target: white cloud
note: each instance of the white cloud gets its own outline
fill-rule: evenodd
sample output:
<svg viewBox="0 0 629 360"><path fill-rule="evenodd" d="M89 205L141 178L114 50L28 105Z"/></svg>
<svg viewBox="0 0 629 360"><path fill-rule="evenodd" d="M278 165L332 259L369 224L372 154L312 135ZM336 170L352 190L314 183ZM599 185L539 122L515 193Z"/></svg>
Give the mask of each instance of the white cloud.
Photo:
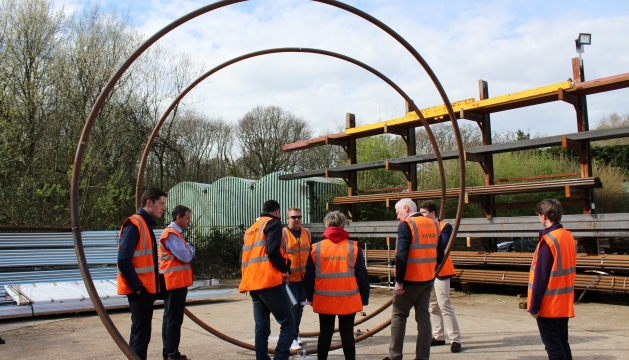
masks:
<svg viewBox="0 0 629 360"><path fill-rule="evenodd" d="M478 97L478 78L489 82L490 95L495 96L561 82L572 76L571 58L575 57L574 40L579 32L592 32L593 42L584 55L586 78L591 79L629 72L629 48L622 46L629 31L629 5L600 3L595 11L582 11L579 2L536 2L529 4L497 1L476 3L462 2L429 3L422 1L389 0L385 1L348 1L353 5L377 17L407 39L429 63L443 85L451 101ZM190 54L209 69L236 56L266 48L295 46L319 48L355 57L387 75L412 97L421 108L440 104L441 100L425 73L411 55L384 32L364 20L328 5L300 0L258 0L226 7L192 20L161 39L160 45ZM197 109L235 121L256 104L278 105L310 121L317 132L334 128L345 120L345 112L354 112L361 125L403 115L404 101L390 87L366 71L340 60L309 54L275 54L245 61L220 71L195 89L190 95L204 100L195 105ZM558 102L491 115L493 130L528 130L532 133L557 134L576 131L575 113L570 105ZM134 22L144 34L151 35L178 17L208 4L202 1L135 0L131 6L138 9ZM629 113L629 90L625 89L588 97L591 126L610 112Z"/></svg>

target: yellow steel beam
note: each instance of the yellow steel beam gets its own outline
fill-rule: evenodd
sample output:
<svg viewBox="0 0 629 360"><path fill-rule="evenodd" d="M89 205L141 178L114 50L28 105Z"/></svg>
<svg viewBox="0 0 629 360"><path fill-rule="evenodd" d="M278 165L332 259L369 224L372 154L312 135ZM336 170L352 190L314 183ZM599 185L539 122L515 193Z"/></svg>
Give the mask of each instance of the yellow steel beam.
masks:
<svg viewBox="0 0 629 360"><path fill-rule="evenodd" d="M499 96L491 98L485 100L477 101L473 98L452 102L452 106L455 113L461 110L473 111L486 107L504 104L514 101L519 101L538 96L550 94L557 91L560 88L565 90L573 88L572 80L524 91ZM379 129L383 129L385 124L388 126L402 125L411 122L415 122L419 120L418 116L414 111L407 113L405 117L398 118L367 125L346 129L346 135L363 133ZM426 119L437 119L448 115L445 105L441 105L419 110Z"/></svg>

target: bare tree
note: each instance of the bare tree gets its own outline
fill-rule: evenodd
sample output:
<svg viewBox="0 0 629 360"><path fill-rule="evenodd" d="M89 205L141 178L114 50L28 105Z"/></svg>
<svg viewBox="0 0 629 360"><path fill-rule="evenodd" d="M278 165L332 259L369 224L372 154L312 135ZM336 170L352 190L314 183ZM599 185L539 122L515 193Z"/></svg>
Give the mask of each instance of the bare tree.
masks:
<svg viewBox="0 0 629 360"><path fill-rule="evenodd" d="M292 172L299 167L300 156L293 152L283 152L281 148L285 144L311 138L311 131L306 121L277 106L257 106L248 112L238 123L236 130L236 138L238 142L242 157L239 163L242 167L243 175L254 178L260 178L268 174L278 171L287 171Z"/></svg>

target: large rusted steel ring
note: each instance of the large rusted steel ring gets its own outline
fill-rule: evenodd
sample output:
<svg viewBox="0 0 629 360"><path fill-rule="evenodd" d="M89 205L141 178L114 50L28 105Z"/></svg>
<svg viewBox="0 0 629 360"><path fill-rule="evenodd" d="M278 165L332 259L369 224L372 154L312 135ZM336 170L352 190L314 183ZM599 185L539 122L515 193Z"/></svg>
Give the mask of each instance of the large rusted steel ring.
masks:
<svg viewBox="0 0 629 360"><path fill-rule="evenodd" d="M96 120L107 98L121 77L137 59L142 54L158 40L177 27L201 15L220 8L245 1L246 0L222 0L196 10L177 19L153 35L132 53L112 76L97 98L87 118L77 146L71 179L70 200L70 215L77 262L89 295L97 313L112 338L126 356L130 359L138 359L137 355L132 350L113 323L102 303L94 286L85 255L80 228L79 195L80 175L86 152L88 148L89 137ZM463 207L465 184L465 167L462 143L455 116L451 105L439 81L428 65L414 48L405 40L390 28L378 20L363 12L348 5L336 1L326 0L313 0L343 9L364 19L379 27L393 37L409 51L418 61L426 71L438 90L448 111L454 131L458 149L461 173L459 202L451 239L446 250L446 255L449 254L460 223ZM445 206L445 175L441 158L434 136L431 140L438 161L442 185L441 208L440 216L443 217ZM409 105L419 116L424 126L428 126L427 122L413 101L409 101ZM437 273L443 265L443 261L438 267Z"/></svg>
<svg viewBox="0 0 629 360"><path fill-rule="evenodd" d="M229 66L250 58L266 55L280 53L292 53L297 52L318 54L337 58L349 62L369 71L384 81L397 91L407 102L411 103L412 101L406 93L390 79L370 66L350 57L337 53L319 49L292 47L294 48L277 48L258 51L246 54L227 61L217 66L200 76L181 92L173 102L169 106L155 126L145 146L140 164L136 181L136 209L141 206L140 201L141 191L145 169L152 146L161 128L170 115L172 111L189 92L213 74ZM430 128L425 119L420 115L423 120L423 124L428 134L434 142L433 145L436 153L440 152ZM307 336L318 336L319 332L311 332ZM354 324L357 325L369 319L360 319ZM190 317L195 316L187 309L186 314ZM195 323L202 323L202 320L195 317ZM244 347L242 342L232 343ZM391 304L390 302L381 310L378 313ZM213 328L213 333L218 331ZM232 339L226 335L226 338Z"/></svg>
<svg viewBox="0 0 629 360"><path fill-rule="evenodd" d="M210 333L229 343L250 350L255 351L255 345L238 340L227 335L215 329L201 320L193 314L186 308L184 312L192 321ZM357 343L376 334L390 325L392 319L389 319L373 328L354 338L355 343ZM305 350L307 354L311 355L316 354L316 347L306 347L301 350ZM330 347L329 351L332 351L341 348L343 344L335 344ZM291 355L300 355L300 351L290 350ZM274 354L275 350L272 348L268 348L268 354Z"/></svg>

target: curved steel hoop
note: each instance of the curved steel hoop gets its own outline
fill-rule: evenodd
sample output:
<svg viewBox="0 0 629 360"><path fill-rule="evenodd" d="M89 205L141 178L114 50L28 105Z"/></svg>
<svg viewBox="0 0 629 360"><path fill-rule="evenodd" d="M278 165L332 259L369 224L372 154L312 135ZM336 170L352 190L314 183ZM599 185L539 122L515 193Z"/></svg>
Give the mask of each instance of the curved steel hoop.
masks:
<svg viewBox="0 0 629 360"><path fill-rule="evenodd" d="M139 56L162 37L182 24L203 14L227 6L245 1L246 0L222 0L189 13L174 21L156 33L131 54L114 74L103 88L95 102L85 123L77 146L71 179L70 200L70 206L72 230L78 264L89 295L97 313L112 338L126 356L130 359L138 359L137 355L133 352L115 326L105 309L94 286L85 255L80 229L79 193L80 175L91 132L97 117L107 98L119 80ZM461 173L461 191L457 213L457 217L453 229L453 233L446 251L448 255L459 227L463 204L463 197L465 185L465 174L463 150L461 144L460 135L451 105L435 75L414 48L394 31L376 19L348 5L339 2L328 0L312 0L340 8L355 14L379 27L392 36L414 55L430 76L441 95L448 110L455 132L459 154ZM432 136L430 140L437 155L442 185L442 201L441 218L445 207L445 175L441 158L436 142ZM428 124L416 105L406 96L407 101L420 118L425 128L429 129ZM437 270L441 269L442 263Z"/></svg>
<svg viewBox="0 0 629 360"><path fill-rule="evenodd" d="M255 345L238 340L227 335L215 329L194 315L186 308L184 312L192 321L210 333L225 341L237 346L250 350L255 351ZM354 338L355 343L357 343L380 332L391 324L391 318L359 336ZM310 355L316 354L316 347L306 348L306 353ZM342 347L342 344L335 344L330 347L329 351L333 351ZM291 355L301 355L299 351L291 350ZM275 354L275 350L272 348L268 348L268 354Z"/></svg>
<svg viewBox="0 0 629 360"><path fill-rule="evenodd" d="M215 73L227 67L247 59L265 55L281 53L309 53L322 55L337 58L349 62L362 68L370 72L378 77L389 85L401 96L409 103L413 103L412 99L395 83L377 70L366 64L348 56L333 52L319 49L295 47L287 47L285 48L273 48L249 53L229 60L217 66L200 76L181 92L169 106L155 126L145 146L139 167L136 182L136 190L135 194L136 208L141 206L140 202L141 192L146 167L152 146L161 128L170 115L173 110L187 94L202 82ZM421 112L418 112L424 127L431 140L434 150L438 157L441 165L441 154L431 129ZM445 194L445 183L442 183L442 190ZM441 174L443 175L443 168L441 167Z"/></svg>
<svg viewBox="0 0 629 360"><path fill-rule="evenodd" d="M458 198L457 211L452 233L448 243L443 261L436 269L435 274L439 273L452 249L460 224L463 212L463 208L465 203L465 186L466 182L465 173L465 162L464 149L456 117L454 111L445 91L439 81L436 75L420 54L401 36L388 26L372 16L360 10L339 1L331 0L312 0L342 9L360 17L375 25L387 33L400 43L405 49L411 53L424 69L437 89L447 109L451 122L455 137L459 159L460 174L459 178L460 184L459 186L460 190ZM443 220L445 212L445 203L446 181L441 156L438 152L435 152L439 167L442 186L440 217ZM409 103L413 109L420 118L425 127L426 123L420 110L415 103ZM433 148L437 148L436 142L432 137Z"/></svg>

